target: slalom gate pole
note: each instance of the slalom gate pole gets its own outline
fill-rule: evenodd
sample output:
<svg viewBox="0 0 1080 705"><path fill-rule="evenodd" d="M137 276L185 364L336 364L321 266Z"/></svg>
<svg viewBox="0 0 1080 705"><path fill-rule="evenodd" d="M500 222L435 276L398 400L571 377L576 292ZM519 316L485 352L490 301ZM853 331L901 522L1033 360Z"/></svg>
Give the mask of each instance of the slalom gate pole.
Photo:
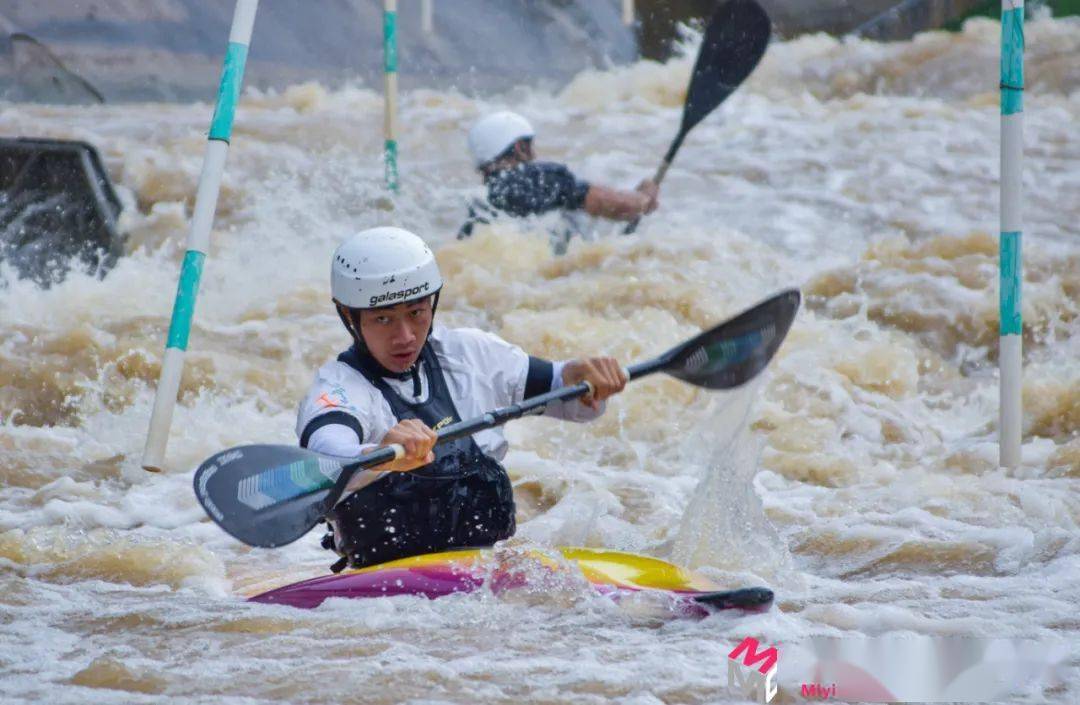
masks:
<svg viewBox="0 0 1080 705"><path fill-rule="evenodd" d="M210 126L204 160L196 195L192 221L187 240L187 250L183 260L142 463L144 469L157 472L162 470L170 426L180 386L186 351L202 270L209 244L209 238L228 151L236 105L239 99L247 54L259 0L237 0L235 7L214 114Z"/></svg>
<svg viewBox="0 0 1080 705"><path fill-rule="evenodd" d="M394 192L398 192L397 141L397 0L384 0L384 70L385 80L384 127L385 147L384 151L385 179L387 188Z"/></svg>
<svg viewBox="0 0 1080 705"><path fill-rule="evenodd" d="M1001 30L1002 37L1000 89L1001 123L1000 230L999 260L1000 278L999 303L1000 308L999 345L1000 393L999 400L999 461L1001 466L1015 469L1021 462L1022 398L1022 322L1021 301L1022 279L1022 227L1023 95L1024 0L1002 0Z"/></svg>

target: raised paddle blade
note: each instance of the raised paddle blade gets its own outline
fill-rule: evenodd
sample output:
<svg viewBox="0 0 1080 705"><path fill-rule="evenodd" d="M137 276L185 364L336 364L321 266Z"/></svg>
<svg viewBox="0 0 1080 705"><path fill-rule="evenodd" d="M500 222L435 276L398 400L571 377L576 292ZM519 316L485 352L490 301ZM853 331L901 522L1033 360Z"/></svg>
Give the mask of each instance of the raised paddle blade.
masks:
<svg viewBox="0 0 1080 705"><path fill-rule="evenodd" d="M724 101L752 72L763 56L770 38L771 22L765 11L753 0L730 0L717 8L706 28L688 87L680 128L655 175L655 183L660 183L674 159L689 131ZM641 220L640 216L627 225L622 233L630 234L635 232Z"/></svg>
<svg viewBox="0 0 1080 705"><path fill-rule="evenodd" d="M755 0L730 0L718 7L706 28L701 48L692 73L679 134L684 135L728 97L752 72L762 57L770 38L771 22L767 14ZM674 144L666 160L671 161L677 148Z"/></svg>
<svg viewBox="0 0 1080 705"><path fill-rule="evenodd" d="M782 292L676 348L664 372L688 383L712 389L729 389L737 387L754 378L767 366L785 338L792 324L801 300L800 291L792 289Z"/></svg>
<svg viewBox="0 0 1080 705"><path fill-rule="evenodd" d="M791 289L782 292L678 346L651 361L630 366L628 370L632 379L660 370L692 385L713 389L730 389L738 387L752 379L766 367L783 341L793 321L801 300L799 290Z"/></svg>
<svg viewBox="0 0 1080 705"><path fill-rule="evenodd" d="M330 508L328 500L344 465L336 460L298 447L282 445L250 445L233 448L216 454L200 465L194 476L195 494L209 516L230 535L251 546L276 547L296 541L314 526Z"/></svg>

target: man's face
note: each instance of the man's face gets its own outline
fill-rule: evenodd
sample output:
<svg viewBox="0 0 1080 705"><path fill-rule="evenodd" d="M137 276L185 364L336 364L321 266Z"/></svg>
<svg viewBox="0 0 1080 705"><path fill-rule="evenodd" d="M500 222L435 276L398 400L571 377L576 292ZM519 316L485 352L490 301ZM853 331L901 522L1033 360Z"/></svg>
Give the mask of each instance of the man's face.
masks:
<svg viewBox="0 0 1080 705"><path fill-rule="evenodd" d="M515 145L515 155L519 162L530 162L535 159L533 148L533 140L531 138L519 140Z"/></svg>
<svg viewBox="0 0 1080 705"><path fill-rule="evenodd" d="M369 310L361 310L359 318L360 332L368 349L377 362L390 371L399 373L407 370L415 363L430 330L433 316L431 296L421 300Z"/></svg>

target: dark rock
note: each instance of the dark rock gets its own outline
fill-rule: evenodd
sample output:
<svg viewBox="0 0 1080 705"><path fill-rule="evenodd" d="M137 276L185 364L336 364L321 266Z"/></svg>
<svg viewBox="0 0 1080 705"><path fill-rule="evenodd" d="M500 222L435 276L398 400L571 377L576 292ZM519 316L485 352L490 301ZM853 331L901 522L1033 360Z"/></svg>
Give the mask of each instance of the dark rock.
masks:
<svg viewBox="0 0 1080 705"><path fill-rule="evenodd" d="M0 139L0 260L14 267L22 277L30 278L44 286L61 280L71 266L77 263L101 276L113 266L124 245L116 224L122 208L94 147L84 142L44 139Z"/></svg>

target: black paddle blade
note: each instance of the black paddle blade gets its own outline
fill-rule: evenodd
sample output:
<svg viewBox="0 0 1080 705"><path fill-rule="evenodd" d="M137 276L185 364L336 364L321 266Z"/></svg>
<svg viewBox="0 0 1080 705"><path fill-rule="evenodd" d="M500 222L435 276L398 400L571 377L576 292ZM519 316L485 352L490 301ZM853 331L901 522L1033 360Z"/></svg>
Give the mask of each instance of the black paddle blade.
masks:
<svg viewBox="0 0 1080 705"><path fill-rule="evenodd" d="M719 6L707 25L701 48L691 76L680 132L682 137L719 105L751 74L763 55L770 38L771 22L767 14L755 0L730 0ZM678 146L673 144L666 160L671 162Z"/></svg>
<svg viewBox="0 0 1080 705"><path fill-rule="evenodd" d="M200 465L194 476L195 494L208 515L230 535L251 546L276 547L296 541L311 529L331 508L328 499L341 472L343 464L333 459L298 447L281 445L248 445L229 449L213 456Z"/></svg>
<svg viewBox="0 0 1080 705"><path fill-rule="evenodd" d="M757 611L764 611L770 608L775 597L772 590L762 587L755 587L719 592L707 593L696 595L693 600L716 610L739 609Z"/></svg>
<svg viewBox="0 0 1080 705"><path fill-rule="evenodd" d="M658 369L685 382L710 389L730 389L738 387L752 379L766 367L783 341L793 321L801 300L800 291L792 289L784 291L678 346L658 358L645 369L630 367L631 375L635 376Z"/></svg>

